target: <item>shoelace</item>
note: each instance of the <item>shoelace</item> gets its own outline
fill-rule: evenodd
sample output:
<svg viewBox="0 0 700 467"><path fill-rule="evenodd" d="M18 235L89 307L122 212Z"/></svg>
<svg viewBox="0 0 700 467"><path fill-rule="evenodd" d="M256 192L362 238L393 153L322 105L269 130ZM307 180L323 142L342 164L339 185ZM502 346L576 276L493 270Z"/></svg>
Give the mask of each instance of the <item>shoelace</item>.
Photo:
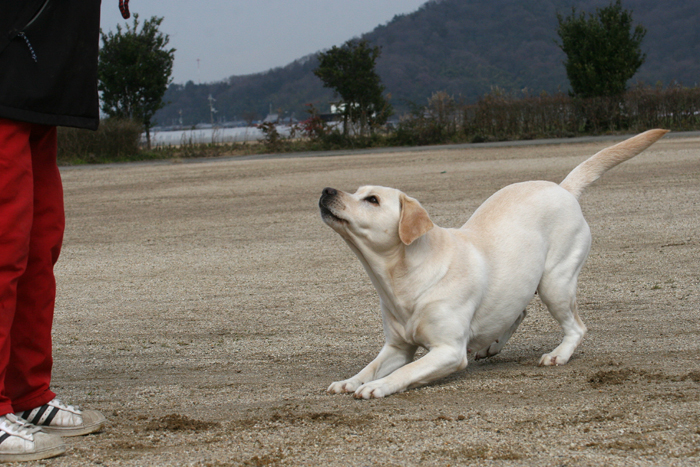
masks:
<svg viewBox="0 0 700 467"><path fill-rule="evenodd" d="M11 435L16 435L25 438L30 438L35 433L42 430L41 428L28 423L19 417L15 417L14 421L6 415L3 419L2 423L0 423L0 429Z"/></svg>

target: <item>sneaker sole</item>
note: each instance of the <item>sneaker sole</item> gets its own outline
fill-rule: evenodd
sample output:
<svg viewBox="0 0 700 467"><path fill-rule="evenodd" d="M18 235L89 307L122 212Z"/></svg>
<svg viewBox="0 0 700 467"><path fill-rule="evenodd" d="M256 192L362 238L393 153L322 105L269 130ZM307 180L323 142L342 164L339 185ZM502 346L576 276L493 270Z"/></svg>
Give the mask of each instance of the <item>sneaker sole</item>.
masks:
<svg viewBox="0 0 700 467"><path fill-rule="evenodd" d="M65 428L59 427L41 426L44 432L54 435L58 435L62 437L68 437L81 436L101 431L104 427L106 420L102 420L93 424L85 426Z"/></svg>
<svg viewBox="0 0 700 467"><path fill-rule="evenodd" d="M41 451L37 451L29 453L18 454L0 453L0 462L22 462L40 460L58 456L64 454L66 450L66 445L60 445Z"/></svg>

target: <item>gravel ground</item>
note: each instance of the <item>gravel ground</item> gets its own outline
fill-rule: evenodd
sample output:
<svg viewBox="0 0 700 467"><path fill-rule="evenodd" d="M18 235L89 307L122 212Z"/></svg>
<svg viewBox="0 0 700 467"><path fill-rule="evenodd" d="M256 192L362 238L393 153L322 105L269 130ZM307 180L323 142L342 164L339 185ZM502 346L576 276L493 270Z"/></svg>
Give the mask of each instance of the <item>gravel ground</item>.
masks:
<svg viewBox="0 0 700 467"><path fill-rule="evenodd" d="M64 249L57 268L59 291L56 315L54 389L68 402L103 411L111 422L103 433L70 440L68 454L40 465L354 466L464 466L625 466L636 465L697 466L700 462L700 137L665 138L643 154L608 173L582 196L581 202L593 234L593 249L579 280L579 311L590 332L567 366L537 368L538 357L558 345L562 332L537 299L530 305L527 319L499 356L469 364L468 368L428 386L378 400L358 401L347 395L325 395L328 384L356 373L377 354L383 342L377 296L362 267L339 236L321 222L316 205L325 185L353 192L361 184L394 186L419 199L439 226L457 227L493 192L510 183L532 179L561 180L578 163L610 142L503 147L487 147L269 160L223 160L204 163L142 164L63 169L68 220Z"/></svg>

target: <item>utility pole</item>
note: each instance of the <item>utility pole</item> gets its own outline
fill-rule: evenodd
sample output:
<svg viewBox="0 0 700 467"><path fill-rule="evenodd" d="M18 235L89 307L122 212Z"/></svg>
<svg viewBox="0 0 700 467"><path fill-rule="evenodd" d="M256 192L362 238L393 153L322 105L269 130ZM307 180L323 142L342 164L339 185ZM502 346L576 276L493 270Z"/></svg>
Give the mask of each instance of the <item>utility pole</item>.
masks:
<svg viewBox="0 0 700 467"><path fill-rule="evenodd" d="M210 93L208 99L209 103L211 120L212 127L214 124L214 114L218 112L215 108L214 109L213 103L217 100L213 98L211 94Z"/></svg>

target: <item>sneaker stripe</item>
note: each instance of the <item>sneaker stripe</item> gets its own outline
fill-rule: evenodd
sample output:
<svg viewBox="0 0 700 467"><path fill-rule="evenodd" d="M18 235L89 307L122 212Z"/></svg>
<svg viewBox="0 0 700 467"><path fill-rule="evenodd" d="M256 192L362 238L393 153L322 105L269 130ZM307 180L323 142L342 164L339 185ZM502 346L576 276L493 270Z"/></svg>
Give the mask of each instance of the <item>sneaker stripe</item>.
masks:
<svg viewBox="0 0 700 467"><path fill-rule="evenodd" d="M5 440L11 436L9 433L5 432L0 437L0 444L2 444Z"/></svg>
<svg viewBox="0 0 700 467"><path fill-rule="evenodd" d="M42 424L42 425L49 426L51 422L60 411L61 410L55 407L52 407L52 410L46 418Z"/></svg>
<svg viewBox="0 0 700 467"><path fill-rule="evenodd" d="M40 423L41 418L44 413L49 407L48 405L44 405L37 409L38 410L35 416L32 420L27 420L31 423L35 425L39 425Z"/></svg>

